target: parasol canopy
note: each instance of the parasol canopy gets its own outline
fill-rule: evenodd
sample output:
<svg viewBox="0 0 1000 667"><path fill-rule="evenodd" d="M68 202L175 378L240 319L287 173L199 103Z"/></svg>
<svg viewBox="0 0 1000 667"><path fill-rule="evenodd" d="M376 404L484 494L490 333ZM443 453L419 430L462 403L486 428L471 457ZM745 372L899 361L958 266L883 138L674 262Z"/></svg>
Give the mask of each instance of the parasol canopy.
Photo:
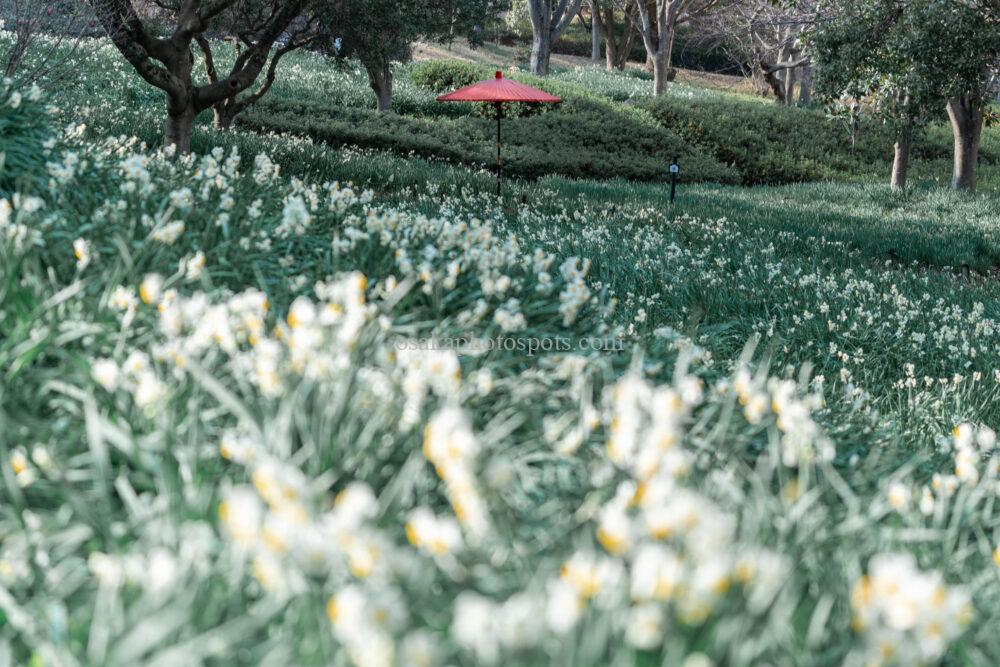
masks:
<svg viewBox="0 0 1000 667"><path fill-rule="evenodd" d="M510 79L503 78L502 72L497 71L494 79L486 80L461 88L450 93L439 96L436 101L443 102L485 102L500 103L504 102L547 103L559 103L561 99L543 91Z"/></svg>
<svg viewBox="0 0 1000 667"><path fill-rule="evenodd" d="M502 72L497 71L494 79L482 81L459 89L436 98L440 102L483 102L495 104L497 112L497 195L500 196L501 178L501 128L502 105L506 102L537 103L559 103L560 98L530 86L503 77Z"/></svg>

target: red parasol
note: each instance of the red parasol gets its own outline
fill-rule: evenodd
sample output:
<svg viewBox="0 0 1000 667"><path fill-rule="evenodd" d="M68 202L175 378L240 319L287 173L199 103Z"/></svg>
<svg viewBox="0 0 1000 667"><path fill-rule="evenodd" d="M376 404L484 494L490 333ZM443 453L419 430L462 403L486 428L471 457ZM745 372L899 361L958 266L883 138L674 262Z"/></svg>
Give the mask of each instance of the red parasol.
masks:
<svg viewBox="0 0 1000 667"><path fill-rule="evenodd" d="M497 115L497 194L500 195L501 167L501 143L500 124L502 113L502 103L510 102L559 103L561 99L543 91L509 79L505 79L500 71L496 71L495 79L482 81L438 97L437 102L486 102L495 104Z"/></svg>

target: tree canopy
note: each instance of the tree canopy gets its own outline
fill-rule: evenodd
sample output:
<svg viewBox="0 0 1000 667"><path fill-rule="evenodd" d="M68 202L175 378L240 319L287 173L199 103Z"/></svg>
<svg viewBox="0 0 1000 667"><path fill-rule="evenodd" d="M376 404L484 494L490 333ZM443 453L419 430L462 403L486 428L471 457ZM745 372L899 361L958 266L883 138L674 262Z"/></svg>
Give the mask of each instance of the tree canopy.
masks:
<svg viewBox="0 0 1000 667"><path fill-rule="evenodd" d="M498 0L428 0L417 3L401 3L396 0L325 0L318 6L317 11L330 33L342 37L340 56L356 55L367 70L371 86L376 94L379 110L387 110L391 107L392 63L409 59L411 44L420 40L437 41L467 38L474 44L482 41L486 24L508 3Z"/></svg>
<svg viewBox="0 0 1000 667"><path fill-rule="evenodd" d="M986 10L993 4L976 0L965 3L948 0L836 0L826 3L828 13L811 34L810 49L819 64L817 88L828 101L842 97L864 100L870 109L901 126L902 131L940 115L947 108L956 136L954 185L968 189L975 188L975 161L989 86L1000 58L1000 34L995 25L996 14Z"/></svg>

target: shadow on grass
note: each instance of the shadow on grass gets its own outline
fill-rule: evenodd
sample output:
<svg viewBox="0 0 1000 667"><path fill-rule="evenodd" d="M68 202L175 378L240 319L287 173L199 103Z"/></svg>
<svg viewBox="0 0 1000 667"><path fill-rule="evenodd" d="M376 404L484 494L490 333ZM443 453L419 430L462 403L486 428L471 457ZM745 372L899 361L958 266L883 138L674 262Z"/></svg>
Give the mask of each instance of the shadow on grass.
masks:
<svg viewBox="0 0 1000 667"><path fill-rule="evenodd" d="M765 227L776 232L789 232L801 238L820 237L842 242L874 259L894 260L905 264L913 262L933 267L967 268L985 273L1000 265L1000 196L992 193L969 194L959 193L923 181L914 185L905 195L894 192L884 185L848 183L821 183L777 186L738 187L708 184L682 185L675 207L675 214L704 218L726 218L740 226ZM551 178L537 185L571 197L580 196L635 205L668 206L669 189L662 186L621 182L591 183Z"/></svg>

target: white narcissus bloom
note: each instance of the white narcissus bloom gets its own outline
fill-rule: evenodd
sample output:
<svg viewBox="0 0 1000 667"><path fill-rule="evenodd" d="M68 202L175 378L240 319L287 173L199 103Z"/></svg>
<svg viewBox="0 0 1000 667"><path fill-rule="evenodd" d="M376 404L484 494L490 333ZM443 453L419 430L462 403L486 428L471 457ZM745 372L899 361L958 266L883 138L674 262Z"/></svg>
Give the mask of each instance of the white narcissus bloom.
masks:
<svg viewBox="0 0 1000 667"><path fill-rule="evenodd" d="M631 523L624 510L618 503L611 503L601 510L596 536L601 545L611 554L617 556L624 554L631 547Z"/></svg>
<svg viewBox="0 0 1000 667"><path fill-rule="evenodd" d="M91 260L90 245L84 238L78 238L73 243L74 255L77 261L76 265L78 270L83 270L88 266Z"/></svg>
<svg viewBox="0 0 1000 667"><path fill-rule="evenodd" d="M116 309L129 311L135 308L138 302L136 298L132 292L123 286L117 286L112 294L109 305Z"/></svg>
<svg viewBox="0 0 1000 667"><path fill-rule="evenodd" d="M185 223L181 221L176 221L165 224L152 232L150 236L152 240L168 245L172 245L185 231Z"/></svg>
<svg viewBox="0 0 1000 667"><path fill-rule="evenodd" d="M890 505L894 510L900 511L906 508L910 501L911 497L911 493L909 488L900 482L895 482L890 485L887 494L887 498Z"/></svg>
<svg viewBox="0 0 1000 667"><path fill-rule="evenodd" d="M363 521L373 518L378 510L377 500L371 488L366 484L359 482L352 482L336 496L334 509L338 519L342 526L355 529Z"/></svg>
<svg viewBox="0 0 1000 667"><path fill-rule="evenodd" d="M109 586L118 586L125 579L125 573L121 564L117 559L102 552L95 551L90 554L88 558L88 566L91 572L101 584Z"/></svg>
<svg viewBox="0 0 1000 667"><path fill-rule="evenodd" d="M184 263L182 267L185 273L185 278L190 281L198 279L206 265L206 255L201 251L199 251Z"/></svg>
<svg viewBox="0 0 1000 667"><path fill-rule="evenodd" d="M107 359L97 359L91 365L91 377L106 390L110 392L115 390L118 387L120 379L120 371L117 365L113 360Z"/></svg>
<svg viewBox="0 0 1000 667"><path fill-rule="evenodd" d="M159 301L164 281L162 276L156 273L152 273L145 276L139 288L139 295L142 301L148 305L156 304Z"/></svg>
<svg viewBox="0 0 1000 667"><path fill-rule="evenodd" d="M478 483L471 467L481 447L464 412L457 407L449 406L438 411L426 425L423 449L424 456L433 464L438 475L445 483L455 514L472 539L479 540L489 529L489 519L486 507L478 491Z"/></svg>
<svg viewBox="0 0 1000 667"><path fill-rule="evenodd" d="M150 362L149 357L143 352L135 350L129 354L122 366L122 370L134 379L138 379L139 375L150 368Z"/></svg>
<svg viewBox="0 0 1000 667"><path fill-rule="evenodd" d="M478 663L491 665L496 663L499 657L498 610L493 602L475 593L463 591L455 601L451 631L451 635L457 644L474 654Z"/></svg>
<svg viewBox="0 0 1000 667"><path fill-rule="evenodd" d="M580 618L585 605L576 588L564 581L559 580L551 583L548 592L548 601L546 611L546 620L551 630L557 634L564 634L574 627Z"/></svg>
<svg viewBox="0 0 1000 667"><path fill-rule="evenodd" d="M174 583L178 574L178 566L176 558L168 550L161 548L157 548L150 555L145 569L147 576L145 584L150 591L155 592L167 591Z"/></svg>
<svg viewBox="0 0 1000 667"><path fill-rule="evenodd" d="M685 576L683 560L666 546L646 544L639 549L631 569L631 594L634 600L669 600L676 595Z"/></svg>
<svg viewBox="0 0 1000 667"><path fill-rule="evenodd" d="M410 515L405 527L407 537L411 544L421 550L433 556L439 556L452 553L462 546L462 537L459 525L455 520L448 517L437 517L429 509L420 507L414 510Z"/></svg>
<svg viewBox="0 0 1000 667"><path fill-rule="evenodd" d="M23 450L18 449L13 452L10 457L10 467L18 477L29 470L29 461Z"/></svg>
<svg viewBox="0 0 1000 667"><path fill-rule="evenodd" d="M633 607L629 611L626 622L625 636L628 643L637 648L644 650L650 650L662 643L665 618L661 605L654 603L644 603Z"/></svg>
<svg viewBox="0 0 1000 667"><path fill-rule="evenodd" d="M134 391L134 398L136 405L145 411L149 411L166 395L167 389L164 383L160 381L153 372L148 371L140 374L138 378L136 387Z"/></svg>
<svg viewBox="0 0 1000 667"><path fill-rule="evenodd" d="M938 572L918 570L913 554L878 554L870 560L868 572L856 582L851 595L851 604L854 614L853 627L865 637L869 652L874 655L891 655L902 664L934 663L942 656L949 644L963 632L972 616L971 598L964 588L947 586Z"/></svg>
<svg viewBox="0 0 1000 667"><path fill-rule="evenodd" d="M544 603L534 595L526 593L520 593L511 596L500 606L499 615L499 634L502 645L507 649L514 650L528 648L536 644L541 639L545 626L538 621L544 609Z"/></svg>
<svg viewBox="0 0 1000 667"><path fill-rule="evenodd" d="M244 546L251 546L256 543L260 534L263 515L263 507L260 499L255 491L251 487L241 486L229 491L219 506L218 511L220 520L231 539Z"/></svg>
<svg viewBox="0 0 1000 667"><path fill-rule="evenodd" d="M400 654L404 664L413 667L433 667L439 663L441 650L435 637L431 632L423 630L415 630L407 635L403 640Z"/></svg>

